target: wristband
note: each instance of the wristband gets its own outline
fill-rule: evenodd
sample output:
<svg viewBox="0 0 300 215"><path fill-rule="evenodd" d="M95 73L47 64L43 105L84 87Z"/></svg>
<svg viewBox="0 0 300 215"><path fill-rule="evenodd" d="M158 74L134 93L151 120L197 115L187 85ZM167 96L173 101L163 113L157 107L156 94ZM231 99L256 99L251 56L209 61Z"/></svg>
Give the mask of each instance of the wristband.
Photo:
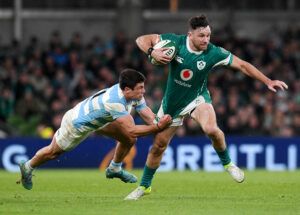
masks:
<svg viewBox="0 0 300 215"><path fill-rule="evenodd" d="M153 47L150 47L147 51L148 56L152 56L151 55L154 49Z"/></svg>

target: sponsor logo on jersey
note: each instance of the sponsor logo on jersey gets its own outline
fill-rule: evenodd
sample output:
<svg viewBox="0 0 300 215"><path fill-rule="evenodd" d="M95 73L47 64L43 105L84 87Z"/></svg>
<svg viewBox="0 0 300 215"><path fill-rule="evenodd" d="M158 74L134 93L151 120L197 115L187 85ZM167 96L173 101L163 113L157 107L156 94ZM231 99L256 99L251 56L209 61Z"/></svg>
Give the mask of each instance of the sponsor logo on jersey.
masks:
<svg viewBox="0 0 300 215"><path fill-rule="evenodd" d="M188 69L185 69L181 71L180 76L182 80L186 81L190 80L193 76L193 71Z"/></svg>
<svg viewBox="0 0 300 215"><path fill-rule="evenodd" d="M175 79L174 78L174 82L182 86L190 88L192 85L190 84L188 84L182 81Z"/></svg>
<svg viewBox="0 0 300 215"><path fill-rule="evenodd" d="M199 70L203 70L205 68L206 64L206 62L205 62L201 60L202 61L197 61L197 67Z"/></svg>
<svg viewBox="0 0 300 215"><path fill-rule="evenodd" d="M182 64L184 59L182 57L176 56L175 59L178 63Z"/></svg>

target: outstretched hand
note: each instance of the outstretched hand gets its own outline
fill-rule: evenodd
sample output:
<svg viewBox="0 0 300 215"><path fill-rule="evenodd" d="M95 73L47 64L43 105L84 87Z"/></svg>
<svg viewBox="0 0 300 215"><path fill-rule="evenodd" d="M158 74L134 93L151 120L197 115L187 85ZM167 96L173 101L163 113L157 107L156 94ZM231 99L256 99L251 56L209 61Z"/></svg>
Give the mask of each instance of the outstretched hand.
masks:
<svg viewBox="0 0 300 215"><path fill-rule="evenodd" d="M169 126L172 122L172 117L170 115L166 114L167 115L162 116L157 124L157 127L161 130L162 130Z"/></svg>
<svg viewBox="0 0 300 215"><path fill-rule="evenodd" d="M280 88L282 90L288 89L288 85L285 82L277 80L271 80L268 84L267 82L268 89L274 92L277 92L276 88Z"/></svg>
<svg viewBox="0 0 300 215"><path fill-rule="evenodd" d="M164 47L166 48L161 48L155 49L153 50L151 56L158 62L162 64L166 64L170 62L171 61L171 57L167 56L164 52L165 51L169 49L170 48Z"/></svg>

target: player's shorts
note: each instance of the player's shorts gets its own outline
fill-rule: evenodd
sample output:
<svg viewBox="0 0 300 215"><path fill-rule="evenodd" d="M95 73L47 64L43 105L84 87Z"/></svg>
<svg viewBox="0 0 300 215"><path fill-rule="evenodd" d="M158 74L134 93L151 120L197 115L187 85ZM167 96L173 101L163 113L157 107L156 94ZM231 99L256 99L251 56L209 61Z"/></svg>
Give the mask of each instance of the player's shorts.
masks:
<svg viewBox="0 0 300 215"><path fill-rule="evenodd" d="M75 117L74 114L75 114L73 109L70 109L72 110L67 111L63 117L62 120L60 128L58 129L54 135L56 142L61 149L65 151L69 151L73 149L77 146L88 136L90 132L82 132L77 129L73 126L72 122Z"/></svg>
<svg viewBox="0 0 300 215"><path fill-rule="evenodd" d="M181 126L183 123L184 117L191 114L194 109L199 105L205 103L210 103L204 100L206 99L202 96L200 96L195 99L183 109L180 113L178 117L173 118L172 123L170 126L174 127L177 126ZM154 121L154 123L158 123L159 119L166 113L164 113L162 105L161 105Z"/></svg>

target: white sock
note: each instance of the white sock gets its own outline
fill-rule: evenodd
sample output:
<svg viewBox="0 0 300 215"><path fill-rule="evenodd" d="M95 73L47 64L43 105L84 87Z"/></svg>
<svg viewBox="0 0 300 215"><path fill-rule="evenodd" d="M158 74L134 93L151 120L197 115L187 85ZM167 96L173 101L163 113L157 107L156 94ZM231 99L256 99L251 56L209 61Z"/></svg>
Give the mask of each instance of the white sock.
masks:
<svg viewBox="0 0 300 215"><path fill-rule="evenodd" d="M111 170L114 172L118 172L121 171L122 167L120 166L122 166L122 162L118 163L117 163L112 160L110 163L109 168Z"/></svg>
<svg viewBox="0 0 300 215"><path fill-rule="evenodd" d="M25 164L25 167L26 171L27 171L31 172L35 169L31 167L30 162L32 160L28 160Z"/></svg>

